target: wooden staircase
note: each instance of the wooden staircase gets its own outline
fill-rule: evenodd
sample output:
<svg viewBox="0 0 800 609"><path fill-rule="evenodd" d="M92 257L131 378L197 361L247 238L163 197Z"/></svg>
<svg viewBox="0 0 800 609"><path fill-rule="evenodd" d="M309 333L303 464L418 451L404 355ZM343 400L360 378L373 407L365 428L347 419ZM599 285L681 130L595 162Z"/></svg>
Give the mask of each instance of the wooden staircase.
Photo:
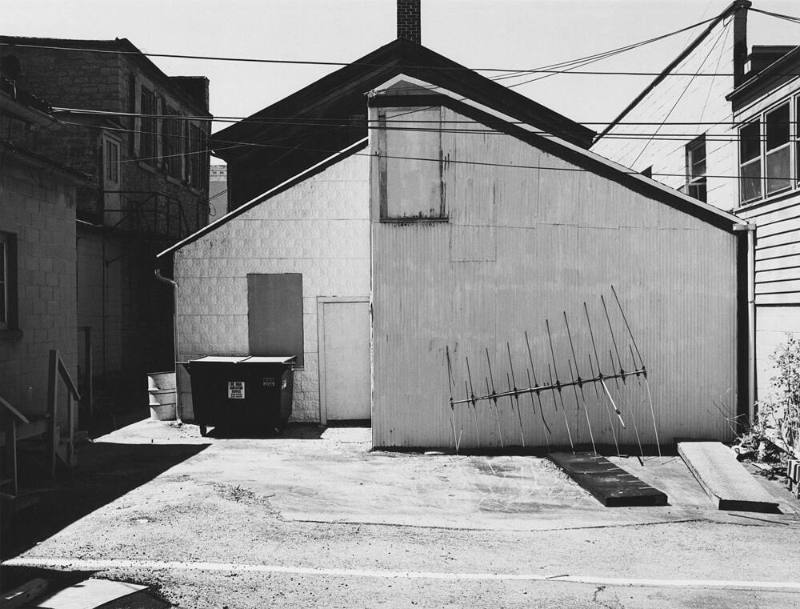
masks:
<svg viewBox="0 0 800 609"><path fill-rule="evenodd" d="M70 469L76 465L75 440L75 417L80 395L58 351L51 350L49 356L47 411L38 415L24 414L0 396L0 447L2 458L0 465L0 494L13 498L19 495L19 465L20 443L39 445L43 450L46 462L46 467L51 478L55 478L59 464ZM63 417L59 409L59 389L62 384L66 391L66 429L62 429L60 422Z"/></svg>

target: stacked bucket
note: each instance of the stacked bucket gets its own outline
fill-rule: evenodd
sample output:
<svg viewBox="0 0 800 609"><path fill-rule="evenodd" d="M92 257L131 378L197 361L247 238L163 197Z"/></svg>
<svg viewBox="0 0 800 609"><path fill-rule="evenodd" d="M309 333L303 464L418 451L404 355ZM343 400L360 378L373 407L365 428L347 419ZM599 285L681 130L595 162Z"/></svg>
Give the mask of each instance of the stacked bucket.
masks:
<svg viewBox="0 0 800 609"><path fill-rule="evenodd" d="M148 374L148 385L150 416L152 420L174 420L177 418L176 403L176 375L174 371L168 372L156 372Z"/></svg>

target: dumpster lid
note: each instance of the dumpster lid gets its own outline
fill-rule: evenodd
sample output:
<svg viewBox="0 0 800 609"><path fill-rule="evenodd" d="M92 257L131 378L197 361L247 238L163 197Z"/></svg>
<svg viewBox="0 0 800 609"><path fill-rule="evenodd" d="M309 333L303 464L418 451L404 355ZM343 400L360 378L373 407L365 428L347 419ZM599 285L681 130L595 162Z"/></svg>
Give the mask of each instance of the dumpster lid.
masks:
<svg viewBox="0 0 800 609"><path fill-rule="evenodd" d="M284 364L293 362L296 356L212 356L214 355L191 360L191 362L224 363L277 363Z"/></svg>
<svg viewBox="0 0 800 609"><path fill-rule="evenodd" d="M241 361L245 363L288 363L293 362L296 358L296 356L250 356Z"/></svg>

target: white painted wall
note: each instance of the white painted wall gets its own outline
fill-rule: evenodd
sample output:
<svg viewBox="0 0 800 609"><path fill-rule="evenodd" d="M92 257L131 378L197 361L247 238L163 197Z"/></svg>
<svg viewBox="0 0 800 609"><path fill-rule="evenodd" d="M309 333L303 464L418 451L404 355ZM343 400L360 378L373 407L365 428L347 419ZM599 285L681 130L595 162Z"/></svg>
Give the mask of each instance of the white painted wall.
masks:
<svg viewBox="0 0 800 609"><path fill-rule="evenodd" d="M317 298L335 296L368 298L370 286L368 158L356 154L345 159L318 174L263 202L179 250L175 253L175 279L177 283L177 360L184 361L208 354L236 355L248 353L247 273L301 273L303 277L304 368L295 373L293 419L301 421L319 421L319 377L317 315ZM189 421L193 416L188 374L178 365L178 378L181 414Z"/></svg>

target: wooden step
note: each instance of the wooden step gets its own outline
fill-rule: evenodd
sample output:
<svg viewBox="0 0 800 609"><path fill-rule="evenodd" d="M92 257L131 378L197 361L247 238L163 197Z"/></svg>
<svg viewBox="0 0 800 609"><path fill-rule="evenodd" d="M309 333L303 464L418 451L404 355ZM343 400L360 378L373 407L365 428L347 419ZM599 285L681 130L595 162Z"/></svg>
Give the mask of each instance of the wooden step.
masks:
<svg viewBox="0 0 800 609"><path fill-rule="evenodd" d="M569 475L577 483L591 494L606 507L641 506L661 506L667 504L667 495L620 468L602 456L584 452L582 453L552 453L547 456Z"/></svg>
<svg viewBox="0 0 800 609"><path fill-rule="evenodd" d="M720 510L750 511L775 513L779 512L778 503L737 460L733 452L720 442L678 442L678 452L701 486Z"/></svg>

